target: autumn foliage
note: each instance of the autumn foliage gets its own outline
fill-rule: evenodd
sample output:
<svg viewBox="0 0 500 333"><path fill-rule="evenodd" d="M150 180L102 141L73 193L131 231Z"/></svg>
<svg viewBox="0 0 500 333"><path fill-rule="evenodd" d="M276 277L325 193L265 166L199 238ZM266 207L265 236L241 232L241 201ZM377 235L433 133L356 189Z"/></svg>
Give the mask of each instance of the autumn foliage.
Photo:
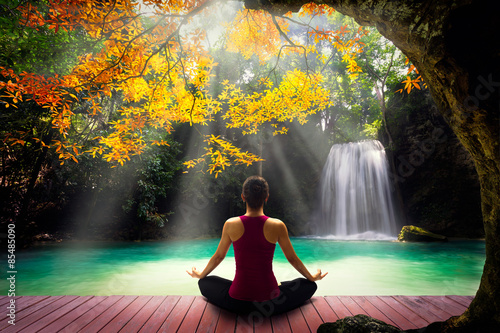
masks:
<svg viewBox="0 0 500 333"><path fill-rule="evenodd" d="M409 59L407 58L404 65L408 65L407 75L406 79L401 82L405 84L405 87L398 90L396 91L400 93L404 92L405 90L408 94L414 89L422 90L421 89L421 85L423 88L427 88L427 86L423 79L416 68L413 64L409 64ZM411 76L413 73L416 78L412 78Z"/></svg>
<svg viewBox="0 0 500 333"><path fill-rule="evenodd" d="M62 164L69 159L77 163L81 154L100 156L111 163L123 164L133 155L141 154L152 145L168 145L150 134L153 130L171 132L175 123L188 123L194 126L203 126L215 120L215 115L220 115L228 128L241 128L244 134L257 134L265 124L273 128L273 135L286 134L287 124L294 121L305 123L310 115L330 106L330 92L325 86L322 76L311 71L295 69L278 77L274 75L260 78L260 91L245 92L234 82L222 82L223 88L220 94L212 95L210 89L214 68L218 65L211 55L205 42L206 32L202 29L185 29L196 15L209 15L216 1L201 1L143 0L150 10L146 15L138 3L130 0L49 0L46 4L29 2L14 9L21 12L21 23L27 30L47 27L55 33L63 33L80 29L98 45L99 51L80 55L77 63L69 74L50 77L33 73L16 73L10 68L0 68L0 102L6 108L15 108L21 103L30 101L50 111L51 125L58 135L50 137L50 141L37 133L19 130L8 133L2 140L9 146L22 145L31 139L57 152ZM324 62L326 57L316 49L315 44L321 41L327 42L341 54L349 73L354 77L361 71L355 56L363 50L361 39L367 32L362 28L351 32L346 25L337 31L326 31L316 27L306 27L308 41L288 38L288 27L295 21L290 13L282 17L275 17L263 11L241 10L227 26L227 50L241 53L246 59L256 55L262 63L270 61L278 62L282 58L293 54L306 57L312 54ZM207 171L216 175L232 164L251 164L262 159L258 156L242 150L221 136L205 135L206 146L204 155L185 163L188 168L200 165ZM298 16L332 15L333 9L324 5L307 4L302 9ZM103 106L105 101L119 96L122 101L111 117ZM106 132L94 131L104 118L108 128ZM75 131L77 121L86 123L85 130ZM84 106L85 112L75 112Z"/></svg>

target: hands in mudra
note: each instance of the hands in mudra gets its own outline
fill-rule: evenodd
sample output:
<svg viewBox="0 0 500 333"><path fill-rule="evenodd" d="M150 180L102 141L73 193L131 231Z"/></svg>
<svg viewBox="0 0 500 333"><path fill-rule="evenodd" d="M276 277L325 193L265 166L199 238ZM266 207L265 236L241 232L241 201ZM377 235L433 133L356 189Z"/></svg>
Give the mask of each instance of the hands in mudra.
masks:
<svg viewBox="0 0 500 333"><path fill-rule="evenodd" d="M191 277L201 279L202 277L201 272L196 269L196 267L192 267L191 272L187 270L186 271Z"/></svg>
<svg viewBox="0 0 500 333"><path fill-rule="evenodd" d="M202 272L198 271L194 265L191 270L191 271L186 270L186 271L191 277L201 279L202 277ZM317 272L314 274L312 274L313 281L318 281L324 278L328 273L329 272L322 273L321 269L317 269Z"/></svg>
<svg viewBox="0 0 500 333"><path fill-rule="evenodd" d="M313 280L311 281L318 281L324 278L328 273L329 272L324 272L326 273L322 274L321 269L317 269L317 272L314 274L312 274Z"/></svg>

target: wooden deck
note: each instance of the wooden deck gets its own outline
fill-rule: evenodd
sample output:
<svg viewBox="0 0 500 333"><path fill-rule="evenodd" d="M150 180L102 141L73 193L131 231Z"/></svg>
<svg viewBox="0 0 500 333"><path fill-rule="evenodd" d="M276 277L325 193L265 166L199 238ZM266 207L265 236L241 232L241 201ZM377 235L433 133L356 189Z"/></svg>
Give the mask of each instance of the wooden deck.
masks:
<svg viewBox="0 0 500 333"><path fill-rule="evenodd" d="M432 322L445 320L452 316L461 314L472 301L473 296L320 296L314 297L301 307L285 314L264 319L256 316L250 322L248 316L238 316L209 304L203 296L117 296L21 296L13 298L16 305L15 326L8 323L7 308L11 298L7 296L0 296L0 308L3 309L0 324L0 331L5 333L14 332L66 332L70 333L79 332L91 333L96 332L282 332L315 332L322 322L332 322L340 318L357 314L365 314L404 329L419 328L427 325Z"/></svg>

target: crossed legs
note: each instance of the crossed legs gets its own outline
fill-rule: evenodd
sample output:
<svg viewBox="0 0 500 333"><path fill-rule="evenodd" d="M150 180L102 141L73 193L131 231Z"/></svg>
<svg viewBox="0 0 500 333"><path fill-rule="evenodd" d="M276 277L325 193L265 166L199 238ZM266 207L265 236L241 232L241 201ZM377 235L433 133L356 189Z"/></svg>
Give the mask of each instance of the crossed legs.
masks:
<svg viewBox="0 0 500 333"><path fill-rule="evenodd" d="M317 288L316 283L303 278L298 278L291 281L282 282L279 287L280 291L280 296L267 301L259 302L244 301L235 299L229 296L229 291L232 281L221 277L212 275L199 280L198 284L202 295L206 297L209 302L229 311L241 314L258 314L267 317L289 311L298 307L312 297Z"/></svg>

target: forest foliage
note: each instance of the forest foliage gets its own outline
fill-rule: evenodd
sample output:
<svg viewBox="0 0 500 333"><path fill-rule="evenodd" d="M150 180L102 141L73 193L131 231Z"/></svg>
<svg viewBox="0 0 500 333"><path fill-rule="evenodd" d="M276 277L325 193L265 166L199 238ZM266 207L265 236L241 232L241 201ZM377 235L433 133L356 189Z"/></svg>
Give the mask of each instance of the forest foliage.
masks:
<svg viewBox="0 0 500 333"><path fill-rule="evenodd" d="M362 27L325 5L306 4L299 12L276 16L263 11L246 10L240 5L221 1L125 0L79 0L19 1L9 0L0 5L0 80L2 197L12 204L1 213L6 219L26 221L51 206L64 206L64 201L81 190L93 198L106 187L121 188L120 180L113 179L108 169L135 168L131 193L122 206L125 213L133 212L134 219L159 226L166 222L174 204L160 204L174 193L182 173L195 171L221 178L229 168L245 174L246 167L264 162L265 149L274 150L273 138L286 134L297 124L309 124L306 136L319 135L328 144L377 137L383 124L383 106L398 87L407 92L423 84L414 67L404 63L404 57L374 30ZM223 6L235 9L223 23L213 21ZM96 202L90 199L85 211L93 212ZM400 88L400 80L407 75L404 88ZM222 198L221 194L210 199L215 202ZM227 184L238 183L236 177Z"/></svg>

